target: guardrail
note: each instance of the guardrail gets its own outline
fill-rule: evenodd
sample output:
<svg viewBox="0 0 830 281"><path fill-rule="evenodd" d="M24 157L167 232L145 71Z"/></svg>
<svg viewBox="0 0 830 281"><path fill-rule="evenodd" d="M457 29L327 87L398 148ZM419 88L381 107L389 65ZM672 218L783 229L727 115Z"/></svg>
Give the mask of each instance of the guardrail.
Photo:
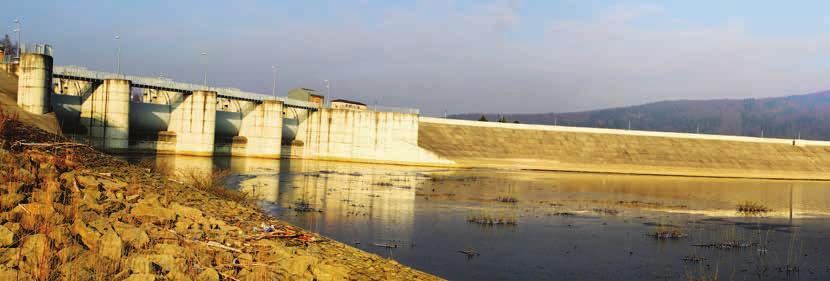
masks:
<svg viewBox="0 0 830 281"><path fill-rule="evenodd" d="M368 109L373 111L386 112L395 112L413 114L418 114L420 113L418 108L393 107L389 106L380 106L374 105L372 106L368 106Z"/></svg>
<svg viewBox="0 0 830 281"><path fill-rule="evenodd" d="M173 81L172 79L163 77L145 77L89 70L80 66L55 66L53 69L53 74L57 74L104 80L105 79L120 79L129 80L134 84L139 84L164 88L175 89L186 91L205 90L215 91L219 96L229 97L247 100L255 100L259 101L270 100L277 100L291 106L313 109L318 107L317 104L305 101L288 99L284 97L279 97L254 93L246 92L236 88L222 87L207 87L203 85L179 82Z"/></svg>

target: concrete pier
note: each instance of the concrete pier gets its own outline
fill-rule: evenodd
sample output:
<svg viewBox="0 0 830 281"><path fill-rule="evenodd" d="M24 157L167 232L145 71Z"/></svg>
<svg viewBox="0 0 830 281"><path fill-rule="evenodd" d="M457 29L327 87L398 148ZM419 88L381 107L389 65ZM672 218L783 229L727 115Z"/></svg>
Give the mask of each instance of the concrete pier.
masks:
<svg viewBox="0 0 830 281"><path fill-rule="evenodd" d="M51 88L53 59L51 56L31 53L24 53L21 58L19 66L18 91L17 103L19 107L30 113L39 114L44 114L50 112L50 104L49 99L51 92Z"/></svg>
<svg viewBox="0 0 830 281"><path fill-rule="evenodd" d="M115 79L107 79L82 101L80 123L86 127L89 140L93 146L112 152L124 151L129 148L129 122L130 92L131 82L127 80Z"/></svg>
<svg viewBox="0 0 830 281"><path fill-rule="evenodd" d="M162 132L159 140L170 144L160 147L160 153L173 153L186 155L209 156L213 156L214 144L214 137L216 118L216 105L217 93L213 91L208 91L198 90L189 95L186 95L180 100L172 104L170 122L167 132Z"/></svg>
<svg viewBox="0 0 830 281"><path fill-rule="evenodd" d="M268 158L280 158L282 134L282 119L283 102L275 100L266 100L261 103L247 103L249 109L243 108L243 115L238 137L234 137L230 153L234 156L242 156Z"/></svg>

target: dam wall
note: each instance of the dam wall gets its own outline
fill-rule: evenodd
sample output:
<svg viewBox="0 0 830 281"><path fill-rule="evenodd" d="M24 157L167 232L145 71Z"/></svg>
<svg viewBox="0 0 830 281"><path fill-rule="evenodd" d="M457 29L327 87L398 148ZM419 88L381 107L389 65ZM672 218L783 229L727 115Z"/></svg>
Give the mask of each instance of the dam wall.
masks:
<svg viewBox="0 0 830 281"><path fill-rule="evenodd" d="M363 110L337 109L324 108L312 113L298 126L296 138L292 143L283 149L283 155L293 158L398 164L417 165L450 165L454 163L442 158L433 153L418 146L419 118L417 114Z"/></svg>
<svg viewBox="0 0 830 281"><path fill-rule="evenodd" d="M830 142L801 140L639 131L485 122L421 117L419 122L418 133L418 146L465 167L488 167L561 171L685 176L731 177L780 179L830 180Z"/></svg>

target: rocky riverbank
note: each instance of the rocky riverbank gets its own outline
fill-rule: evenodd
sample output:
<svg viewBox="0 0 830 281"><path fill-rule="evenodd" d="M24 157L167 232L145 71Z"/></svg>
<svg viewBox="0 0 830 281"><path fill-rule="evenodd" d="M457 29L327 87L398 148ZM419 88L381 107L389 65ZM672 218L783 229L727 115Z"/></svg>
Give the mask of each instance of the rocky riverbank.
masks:
<svg viewBox="0 0 830 281"><path fill-rule="evenodd" d="M413 269L273 219L254 206L194 186L178 179L166 177L149 169L131 165L90 148L6 118L0 128L2 134L0 154L0 267L0 280L335 280L436 280L440 278Z"/></svg>

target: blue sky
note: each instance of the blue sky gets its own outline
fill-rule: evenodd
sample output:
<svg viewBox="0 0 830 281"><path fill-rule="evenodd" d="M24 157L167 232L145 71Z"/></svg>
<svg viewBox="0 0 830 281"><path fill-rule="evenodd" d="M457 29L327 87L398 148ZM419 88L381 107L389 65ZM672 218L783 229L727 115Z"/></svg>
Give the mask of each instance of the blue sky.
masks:
<svg viewBox="0 0 830 281"><path fill-rule="evenodd" d="M332 81L332 97L353 99L372 104L419 107L427 115L470 112L565 112L637 104L669 99L696 99L782 96L830 89L830 18L828 1L614 1L452 1L448 0L382 1L12 1L0 11L0 28L13 37L13 18L23 19L23 41L53 44L56 64L79 65L98 70L114 71L116 44L122 45L122 71L137 75L162 75L184 81L200 82L204 67L198 55L206 50L209 84L270 94L272 79L271 64L279 67L278 90L282 96L292 87L322 88L324 78Z"/></svg>

